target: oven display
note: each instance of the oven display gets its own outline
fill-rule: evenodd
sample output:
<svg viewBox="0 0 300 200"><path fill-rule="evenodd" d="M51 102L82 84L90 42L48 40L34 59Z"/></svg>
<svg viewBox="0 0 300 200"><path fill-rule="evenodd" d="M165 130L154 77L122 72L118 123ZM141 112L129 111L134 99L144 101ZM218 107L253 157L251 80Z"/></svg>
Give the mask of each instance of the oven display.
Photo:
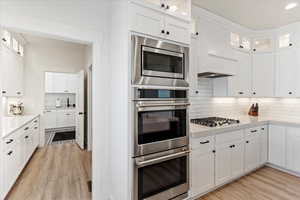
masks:
<svg viewBox="0 0 300 200"><path fill-rule="evenodd" d="M172 99L183 98L187 98L187 91L185 90L175 90L157 89L139 89L139 98L146 99Z"/></svg>

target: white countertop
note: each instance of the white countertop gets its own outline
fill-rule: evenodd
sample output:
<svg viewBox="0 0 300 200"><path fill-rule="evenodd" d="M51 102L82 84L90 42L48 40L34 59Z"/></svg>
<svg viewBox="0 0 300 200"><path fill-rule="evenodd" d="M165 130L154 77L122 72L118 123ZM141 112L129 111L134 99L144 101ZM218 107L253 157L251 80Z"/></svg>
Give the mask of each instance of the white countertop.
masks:
<svg viewBox="0 0 300 200"><path fill-rule="evenodd" d="M34 119L40 115L38 114L34 114L36 115L24 115L20 116L4 117L2 119L2 127L1 138L3 138L9 135L23 126Z"/></svg>
<svg viewBox="0 0 300 200"><path fill-rule="evenodd" d="M239 118L240 122L239 124L217 127L208 127L191 123L190 124L190 136L193 137L202 137L206 136L215 135L226 132L231 131L242 129L249 128L256 126L271 124L283 125L296 126L300 126L300 121L298 120L291 120L274 118L254 117L244 116L246 117L243 117Z"/></svg>

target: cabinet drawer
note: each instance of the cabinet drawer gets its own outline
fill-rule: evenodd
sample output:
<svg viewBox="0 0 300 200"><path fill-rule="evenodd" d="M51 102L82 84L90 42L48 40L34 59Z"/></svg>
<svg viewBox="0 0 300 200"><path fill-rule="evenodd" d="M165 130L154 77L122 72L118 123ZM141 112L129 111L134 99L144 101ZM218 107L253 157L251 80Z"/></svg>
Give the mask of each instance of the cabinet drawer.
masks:
<svg viewBox="0 0 300 200"><path fill-rule="evenodd" d="M3 144L3 148L2 150L6 151L16 145L18 138L22 135L23 131L23 129L26 127L22 127L22 128L16 131L3 139L2 139L1 143Z"/></svg>
<svg viewBox="0 0 300 200"><path fill-rule="evenodd" d="M243 130L238 130L240 131L229 132L222 134L216 136L216 143L217 145L229 143L235 141L243 140L244 137Z"/></svg>
<svg viewBox="0 0 300 200"><path fill-rule="evenodd" d="M201 153L205 153L213 150L215 141L213 136L208 136L210 137L204 137L200 138L192 139L192 148L193 150L197 149L197 151L201 151Z"/></svg>

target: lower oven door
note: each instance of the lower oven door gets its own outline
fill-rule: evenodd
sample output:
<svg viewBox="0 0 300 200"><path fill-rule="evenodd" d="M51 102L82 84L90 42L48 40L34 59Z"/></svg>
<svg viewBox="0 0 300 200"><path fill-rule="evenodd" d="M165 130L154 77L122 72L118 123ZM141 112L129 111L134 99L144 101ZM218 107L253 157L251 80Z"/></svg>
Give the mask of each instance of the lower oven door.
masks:
<svg viewBox="0 0 300 200"><path fill-rule="evenodd" d="M157 102L153 103L149 102L145 103L137 102L135 108L135 120L134 124L135 128L135 146L134 144L135 150L134 156L141 156L177 148L189 145L188 144L188 134L189 130L188 113L188 103L167 103L165 102L161 103Z"/></svg>
<svg viewBox="0 0 300 200"><path fill-rule="evenodd" d="M134 181L135 183L134 200L162 200L179 199L183 199L187 197L187 193L189 188L188 172L189 166L189 151L187 151L187 148L178 148L180 149L172 150L168 151L137 158L135 158L135 176Z"/></svg>

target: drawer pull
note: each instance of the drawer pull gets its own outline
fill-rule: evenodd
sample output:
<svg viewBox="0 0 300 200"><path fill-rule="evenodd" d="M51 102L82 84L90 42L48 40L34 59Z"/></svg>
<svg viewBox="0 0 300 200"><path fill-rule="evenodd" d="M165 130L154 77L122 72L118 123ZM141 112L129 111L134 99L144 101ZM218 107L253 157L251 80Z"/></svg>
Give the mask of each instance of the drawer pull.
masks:
<svg viewBox="0 0 300 200"><path fill-rule="evenodd" d="M216 150L213 150L212 153L216 153Z"/></svg>
<svg viewBox="0 0 300 200"><path fill-rule="evenodd" d="M34 129L38 129L38 127L34 127Z"/></svg>
<svg viewBox="0 0 300 200"><path fill-rule="evenodd" d="M9 144L13 142L15 140L11 139L5 143L8 144Z"/></svg>
<svg viewBox="0 0 300 200"><path fill-rule="evenodd" d="M39 121L35 120L34 123L37 123Z"/></svg>
<svg viewBox="0 0 300 200"><path fill-rule="evenodd" d="M265 130L265 128L261 128L261 130Z"/></svg>
<svg viewBox="0 0 300 200"><path fill-rule="evenodd" d="M27 139L30 137L28 136L23 137L26 139Z"/></svg>
<svg viewBox="0 0 300 200"><path fill-rule="evenodd" d="M6 154L10 156L13 152L14 151L10 151Z"/></svg>
<svg viewBox="0 0 300 200"><path fill-rule="evenodd" d="M249 142L250 141L246 141L247 145Z"/></svg>
<svg viewBox="0 0 300 200"><path fill-rule="evenodd" d="M257 130L252 130L251 133L253 133L257 132Z"/></svg>
<svg viewBox="0 0 300 200"><path fill-rule="evenodd" d="M27 127L24 129L25 131L29 129L29 127Z"/></svg>
<svg viewBox="0 0 300 200"><path fill-rule="evenodd" d="M207 144L211 141L206 140L208 141L202 142L199 143L201 144Z"/></svg>

